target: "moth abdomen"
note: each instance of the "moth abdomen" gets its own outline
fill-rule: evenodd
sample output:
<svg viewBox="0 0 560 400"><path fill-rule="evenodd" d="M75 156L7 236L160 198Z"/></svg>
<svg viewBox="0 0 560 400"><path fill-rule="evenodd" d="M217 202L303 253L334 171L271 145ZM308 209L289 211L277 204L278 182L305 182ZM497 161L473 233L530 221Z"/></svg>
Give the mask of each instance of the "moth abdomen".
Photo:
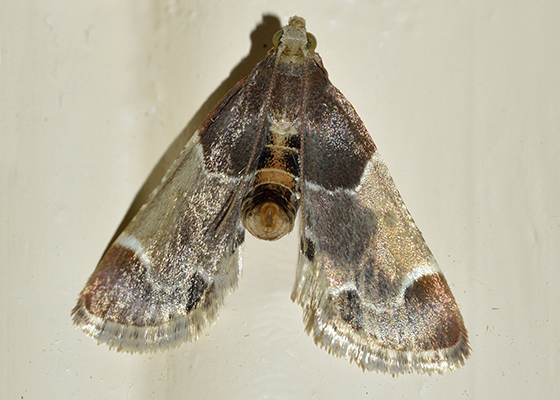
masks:
<svg viewBox="0 0 560 400"><path fill-rule="evenodd" d="M255 237L266 240L277 240L292 231L298 207L298 198L289 188L277 183L267 183L256 186L245 198L242 205L242 212L243 224L248 231Z"/></svg>
<svg viewBox="0 0 560 400"><path fill-rule="evenodd" d="M277 125L270 128L268 141L258 161L258 169L252 189L243 201L242 208L243 225L255 237L266 240L276 240L292 231L299 203L298 183L300 166L299 161L299 149L296 142L288 139L294 136L286 133L294 129L279 129Z"/></svg>

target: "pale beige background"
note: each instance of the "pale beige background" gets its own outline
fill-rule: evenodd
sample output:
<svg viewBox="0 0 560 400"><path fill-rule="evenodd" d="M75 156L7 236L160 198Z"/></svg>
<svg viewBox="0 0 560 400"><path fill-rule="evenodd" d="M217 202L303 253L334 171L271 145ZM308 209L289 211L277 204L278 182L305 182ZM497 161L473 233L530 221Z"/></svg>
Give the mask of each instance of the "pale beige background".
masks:
<svg viewBox="0 0 560 400"><path fill-rule="evenodd" d="M420 398L439 399L556 398L560 373L559 261L560 251L560 4L553 1L265 1L107 0L82 2L37 0L1 2L0 163L0 260L1 266L0 399L351 399ZM298 242L295 234L273 244L247 238L244 274L238 290L228 297L217 324L206 330L200 340L161 354L129 355L107 350L72 327L69 310L117 228L139 206L172 159L218 99L264 55L272 33L294 13L306 18L331 79L356 107L380 149L407 204L446 274L469 329L474 354L462 369L439 376L389 376L363 371L315 346L303 330L301 309L289 300L295 273Z"/></svg>

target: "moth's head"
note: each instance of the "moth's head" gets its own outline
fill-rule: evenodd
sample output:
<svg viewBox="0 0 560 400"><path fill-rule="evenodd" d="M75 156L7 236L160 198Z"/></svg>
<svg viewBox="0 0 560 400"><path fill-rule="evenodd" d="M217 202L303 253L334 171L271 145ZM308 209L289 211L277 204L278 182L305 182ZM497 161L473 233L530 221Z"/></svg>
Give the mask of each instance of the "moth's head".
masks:
<svg viewBox="0 0 560 400"><path fill-rule="evenodd" d="M273 40L273 45L277 48L280 55L285 58L291 58L295 60L305 57L308 53L313 53L317 44L316 38L310 33L306 31L304 18L293 16L285 27L274 35Z"/></svg>

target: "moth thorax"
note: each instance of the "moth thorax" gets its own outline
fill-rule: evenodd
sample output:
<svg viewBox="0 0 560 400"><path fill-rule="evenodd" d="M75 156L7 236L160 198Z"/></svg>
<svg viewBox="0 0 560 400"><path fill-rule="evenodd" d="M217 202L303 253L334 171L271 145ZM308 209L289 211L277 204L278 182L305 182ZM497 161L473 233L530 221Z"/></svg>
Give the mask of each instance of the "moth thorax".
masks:
<svg viewBox="0 0 560 400"><path fill-rule="evenodd" d="M256 186L245 198L242 205L242 212L243 224L248 231L255 237L266 240L276 240L291 232L293 228L298 206L298 200L296 196L290 189L276 183L267 183Z"/></svg>

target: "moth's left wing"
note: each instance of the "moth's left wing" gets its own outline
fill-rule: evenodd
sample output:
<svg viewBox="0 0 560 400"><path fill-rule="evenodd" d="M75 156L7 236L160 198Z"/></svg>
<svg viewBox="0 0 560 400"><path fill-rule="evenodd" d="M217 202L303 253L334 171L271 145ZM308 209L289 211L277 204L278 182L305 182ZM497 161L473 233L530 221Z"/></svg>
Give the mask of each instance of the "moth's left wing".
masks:
<svg viewBox="0 0 560 400"><path fill-rule="evenodd" d="M264 146L261 133L264 119L262 106L266 101L266 90L273 68L273 60L269 57L256 67L250 76L237 84L221 101L193 137L150 198L106 253L81 293L76 306L72 312L74 324L99 341L121 350L133 352L151 351L178 345L183 341L195 339L202 328L216 319L218 308L222 305L224 295L236 287L241 268L241 252L244 239L244 229L241 222L241 202L254 178L255 158Z"/></svg>
<svg viewBox="0 0 560 400"><path fill-rule="evenodd" d="M307 112L302 143L302 239L297 279L292 297L304 307L304 318L317 343L337 355L349 358L365 369L392 373L415 372L439 372L462 365L469 352L467 335L460 312L447 283L426 243L404 204L385 165L360 119L350 104L319 70L310 69L308 78L313 99L307 99Z"/></svg>

